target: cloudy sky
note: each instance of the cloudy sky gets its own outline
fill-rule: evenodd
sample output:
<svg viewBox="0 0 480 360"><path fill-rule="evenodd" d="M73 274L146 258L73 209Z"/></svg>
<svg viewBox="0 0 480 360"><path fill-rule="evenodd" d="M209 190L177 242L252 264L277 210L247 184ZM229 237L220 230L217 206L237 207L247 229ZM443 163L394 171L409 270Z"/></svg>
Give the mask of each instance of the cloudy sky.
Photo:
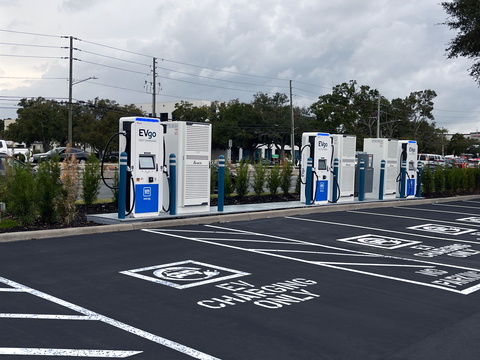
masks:
<svg viewBox="0 0 480 360"><path fill-rule="evenodd" d="M110 99L122 104L151 102L153 58L157 58L157 101L176 101L197 99L227 101L234 99L249 102L258 91L289 93L289 80L293 81L293 102L301 106L308 106L336 85L353 80L376 89L388 99L404 98L412 92L431 89L437 93L434 113L437 126L446 128L450 133L477 131L480 126L479 88L466 71L472 63L464 58L447 60L444 49L456 33L441 25L446 15L438 0L296 0L60 0L0 0L0 118L15 117L17 100L24 97L68 98L69 54L69 36L74 36L73 77L77 82L94 76L98 79L81 82L73 87L73 99L87 101L96 97Z"/></svg>

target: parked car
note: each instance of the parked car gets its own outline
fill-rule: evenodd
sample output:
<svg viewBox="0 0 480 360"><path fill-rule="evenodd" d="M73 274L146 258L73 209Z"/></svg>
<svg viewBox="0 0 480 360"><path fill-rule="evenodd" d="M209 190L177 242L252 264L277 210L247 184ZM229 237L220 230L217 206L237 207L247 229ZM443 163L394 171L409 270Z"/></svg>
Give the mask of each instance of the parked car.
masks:
<svg viewBox="0 0 480 360"><path fill-rule="evenodd" d="M45 153L35 154L33 156L33 163L37 163L40 161L44 161L55 157L55 154L58 153L61 162L65 160L68 157L75 155L76 159L81 163L85 163L90 153L82 149L75 148L71 148L67 154L67 147L59 147L49 151Z"/></svg>
<svg viewBox="0 0 480 360"><path fill-rule="evenodd" d="M4 140L0 140L0 153L4 153L11 156L18 155L23 157L24 158L28 156L32 156L34 152L30 149L26 148L10 148L7 146L7 142Z"/></svg>
<svg viewBox="0 0 480 360"><path fill-rule="evenodd" d="M418 155L417 159L422 162L422 167L427 167L425 166L429 165L431 170L433 171L436 167L438 165L446 166L446 161L444 156L436 154L427 154L421 153L423 154L418 154Z"/></svg>
<svg viewBox="0 0 480 360"><path fill-rule="evenodd" d="M5 174L6 163L9 162L10 164L11 165L16 164L20 166L26 167L28 166L24 163L9 155L5 153L0 153L0 174L4 176Z"/></svg>
<svg viewBox="0 0 480 360"><path fill-rule="evenodd" d="M450 167L456 167L463 168L467 166L468 165L468 161L466 159L459 157L449 157L447 158L446 159L446 164Z"/></svg>

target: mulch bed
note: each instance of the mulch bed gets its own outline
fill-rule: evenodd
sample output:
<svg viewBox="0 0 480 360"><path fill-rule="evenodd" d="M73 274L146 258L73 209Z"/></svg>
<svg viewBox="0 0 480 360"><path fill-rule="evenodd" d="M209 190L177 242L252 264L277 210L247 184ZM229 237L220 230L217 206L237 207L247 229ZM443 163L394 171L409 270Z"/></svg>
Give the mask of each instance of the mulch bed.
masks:
<svg viewBox="0 0 480 360"><path fill-rule="evenodd" d="M117 204L112 202L113 203L95 204L89 206L81 205L77 205L77 212L75 218L68 224L60 222L49 224L39 220L30 225L15 226L10 228L0 229L0 233L26 231L31 231L79 227L94 226L101 226L101 224L87 221L87 214L93 214L114 213L118 212ZM225 198L224 205L252 204L259 203L279 202L288 201L299 201L299 195L291 194L286 195L280 194L273 196L269 195L255 196L248 196L241 198L234 196ZM211 199L211 206L217 206L217 199ZM3 214L2 218L9 218L15 220L15 218L7 214Z"/></svg>
<svg viewBox="0 0 480 360"><path fill-rule="evenodd" d="M34 224L22 226L17 226L5 229L0 229L0 233L24 231L30 231L54 229L93 226L101 226L101 224L87 221L87 214L115 213L118 211L117 204L113 203L96 204L88 206L82 205L77 205L77 212L74 220L67 224L61 222L50 224L37 220ZM254 204L275 202L296 201L300 201L300 196L296 194L290 194L284 195L283 193L274 195L264 195L258 196L254 195L246 196L242 198L235 196L226 197L224 201L224 205ZM461 190L463 191L452 192L444 191L440 193L432 193L424 198L438 198L468 195L476 195L480 194L480 190L472 191ZM210 205L217 206L217 199L212 197ZM2 218L8 218L15 219L7 214L3 214Z"/></svg>

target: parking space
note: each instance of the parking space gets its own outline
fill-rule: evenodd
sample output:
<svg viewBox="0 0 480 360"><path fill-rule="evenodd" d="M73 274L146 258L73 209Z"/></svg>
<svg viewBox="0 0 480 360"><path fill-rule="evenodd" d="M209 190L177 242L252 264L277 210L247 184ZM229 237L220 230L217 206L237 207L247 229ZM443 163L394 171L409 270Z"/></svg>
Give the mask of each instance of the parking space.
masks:
<svg viewBox="0 0 480 360"><path fill-rule="evenodd" d="M0 245L0 359L25 359L43 356L92 358L191 359L477 359L480 351L478 323L480 314L480 199L436 204L416 205L301 215L220 224L200 225L6 243Z"/></svg>

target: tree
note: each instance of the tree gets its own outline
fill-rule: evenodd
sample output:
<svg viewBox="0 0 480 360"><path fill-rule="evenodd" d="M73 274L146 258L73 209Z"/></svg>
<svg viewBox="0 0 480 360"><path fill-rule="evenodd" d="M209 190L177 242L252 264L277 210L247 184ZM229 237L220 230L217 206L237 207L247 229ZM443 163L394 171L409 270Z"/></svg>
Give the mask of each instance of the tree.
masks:
<svg viewBox="0 0 480 360"><path fill-rule="evenodd" d="M442 2L441 4L448 15L447 20L441 24L449 26L449 28L458 32L455 38L450 41L446 50L449 59L460 56L469 58L474 61L472 67L469 68L469 74L480 86L480 5L478 0L454 0L451 2Z"/></svg>
<svg viewBox="0 0 480 360"><path fill-rule="evenodd" d="M348 83L343 83L334 87L331 94L320 96L318 101L310 106L310 110L316 119L317 131L322 131L334 134L350 134L354 132L355 125L359 117L356 107L354 105L354 96L356 92L356 80L352 80Z"/></svg>
<svg viewBox="0 0 480 360"><path fill-rule="evenodd" d="M291 118L289 102L287 95L278 92L271 96L265 93L259 92L254 95L254 99L252 103L255 109L259 114L263 126L259 133L260 141L263 141L266 146L274 145L280 151L280 160L283 160L285 145L290 144L291 128Z"/></svg>
<svg viewBox="0 0 480 360"><path fill-rule="evenodd" d="M448 153L454 155L459 156L462 154L467 153L467 148L469 148L469 143L463 134L457 133L452 136L452 137L449 142L448 147Z"/></svg>
<svg viewBox="0 0 480 360"><path fill-rule="evenodd" d="M47 100L41 97L29 99L23 98L18 104L20 108L17 111L18 118L16 122L10 125L8 130L5 133L5 137L11 140L19 142L24 142L29 146L36 141L41 142L46 151L50 149L52 142L57 142L61 145L65 145L67 141L67 106L54 100Z"/></svg>
<svg viewBox="0 0 480 360"><path fill-rule="evenodd" d="M89 102L90 113L85 119L86 123L91 125L83 132L82 141L84 145L88 144L97 151L103 151L110 137L119 131L119 121L121 117L139 116L143 112L133 104L121 106L114 101L106 99L100 99L96 98L93 102ZM109 147L109 150L118 150L118 139L117 141L113 141Z"/></svg>
<svg viewBox="0 0 480 360"><path fill-rule="evenodd" d="M175 109L172 113L175 120L197 122L204 122L209 120L213 113L212 108L210 108L206 105L199 107L193 106L193 104L182 100L180 103L175 103Z"/></svg>

